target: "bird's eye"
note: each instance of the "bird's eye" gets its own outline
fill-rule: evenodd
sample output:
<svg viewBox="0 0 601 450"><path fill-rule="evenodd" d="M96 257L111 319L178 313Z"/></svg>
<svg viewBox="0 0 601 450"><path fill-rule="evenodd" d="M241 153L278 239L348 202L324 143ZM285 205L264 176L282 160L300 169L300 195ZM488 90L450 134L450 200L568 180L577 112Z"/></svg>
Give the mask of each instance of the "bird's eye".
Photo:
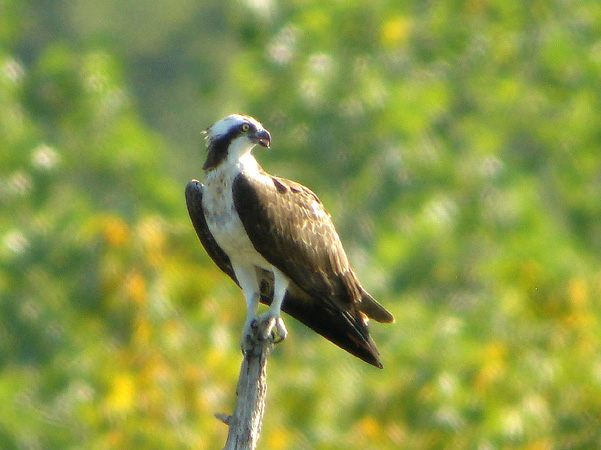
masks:
<svg viewBox="0 0 601 450"><path fill-rule="evenodd" d="M244 132L248 132L250 128L250 125L246 123L244 123L243 125L242 123L241 130Z"/></svg>

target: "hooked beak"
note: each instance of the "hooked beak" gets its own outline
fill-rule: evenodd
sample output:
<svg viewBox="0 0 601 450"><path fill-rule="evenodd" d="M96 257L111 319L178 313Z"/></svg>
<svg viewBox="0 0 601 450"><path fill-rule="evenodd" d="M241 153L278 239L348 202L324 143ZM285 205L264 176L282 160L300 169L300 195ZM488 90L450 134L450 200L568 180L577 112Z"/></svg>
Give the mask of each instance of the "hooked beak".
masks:
<svg viewBox="0 0 601 450"><path fill-rule="evenodd" d="M264 147L269 148L270 146L271 141L271 137L270 133L266 130L258 130L252 137L252 141Z"/></svg>

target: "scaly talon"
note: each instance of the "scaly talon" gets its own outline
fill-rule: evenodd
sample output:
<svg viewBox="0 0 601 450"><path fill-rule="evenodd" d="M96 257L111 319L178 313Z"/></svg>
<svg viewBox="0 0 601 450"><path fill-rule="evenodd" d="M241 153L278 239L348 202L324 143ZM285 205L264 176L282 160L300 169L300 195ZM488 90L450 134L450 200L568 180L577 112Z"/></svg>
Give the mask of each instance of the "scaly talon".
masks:
<svg viewBox="0 0 601 450"><path fill-rule="evenodd" d="M279 316L275 317L269 312L267 312L258 317L257 321L258 320L266 324L262 337L265 339L271 339L273 343L280 343L287 337L288 333L283 321Z"/></svg>

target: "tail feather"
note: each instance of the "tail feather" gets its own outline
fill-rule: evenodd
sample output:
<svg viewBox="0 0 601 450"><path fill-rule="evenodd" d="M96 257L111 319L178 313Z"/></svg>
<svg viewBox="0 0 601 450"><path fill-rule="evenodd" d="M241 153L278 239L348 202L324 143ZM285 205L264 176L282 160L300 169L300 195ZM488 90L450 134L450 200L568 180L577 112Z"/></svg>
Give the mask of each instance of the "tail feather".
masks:
<svg viewBox="0 0 601 450"><path fill-rule="evenodd" d="M314 299L293 284L287 293L282 306L282 310L341 348L364 361L378 368L383 368L380 358L380 354L373 340L370 336L366 322L358 309L344 313L337 309L329 307L329 303ZM261 285L261 303L271 304L271 280L265 276Z"/></svg>
<svg viewBox="0 0 601 450"><path fill-rule="evenodd" d="M298 308L298 303L285 300L282 309L296 319L338 346L366 362L379 368L383 368L380 358L380 354L375 343L369 334L367 326L360 317L351 317L342 315L338 312L332 311L322 308L318 311L311 313L306 308Z"/></svg>
<svg viewBox="0 0 601 450"><path fill-rule="evenodd" d="M359 310L365 314L368 317L378 322L383 323L391 323L395 320L393 315L387 310L376 300L368 293L365 291L363 291L363 296L358 306Z"/></svg>

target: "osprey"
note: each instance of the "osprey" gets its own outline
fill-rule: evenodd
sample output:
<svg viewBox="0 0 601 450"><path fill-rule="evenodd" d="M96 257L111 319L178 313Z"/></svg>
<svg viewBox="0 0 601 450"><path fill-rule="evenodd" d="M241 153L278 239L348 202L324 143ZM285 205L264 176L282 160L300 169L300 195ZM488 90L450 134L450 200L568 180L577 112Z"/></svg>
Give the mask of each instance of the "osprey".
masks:
<svg viewBox="0 0 601 450"><path fill-rule="evenodd" d="M272 335L275 343L283 340L288 334L280 315L281 309L345 350L376 367L382 368L377 348L369 333L367 325L369 317L379 322L394 322L394 317L363 288L350 264L330 216L314 193L300 183L267 174L250 153L254 146L270 147L271 135L255 118L234 113L205 130L208 152L203 168L205 172L205 185L194 179L186 186L186 202L193 225L202 244L213 261L242 289L246 299L247 315L243 333L242 346L246 348L246 336L256 315L259 301L270 306L269 310L257 319L267 322L266 337Z"/></svg>

